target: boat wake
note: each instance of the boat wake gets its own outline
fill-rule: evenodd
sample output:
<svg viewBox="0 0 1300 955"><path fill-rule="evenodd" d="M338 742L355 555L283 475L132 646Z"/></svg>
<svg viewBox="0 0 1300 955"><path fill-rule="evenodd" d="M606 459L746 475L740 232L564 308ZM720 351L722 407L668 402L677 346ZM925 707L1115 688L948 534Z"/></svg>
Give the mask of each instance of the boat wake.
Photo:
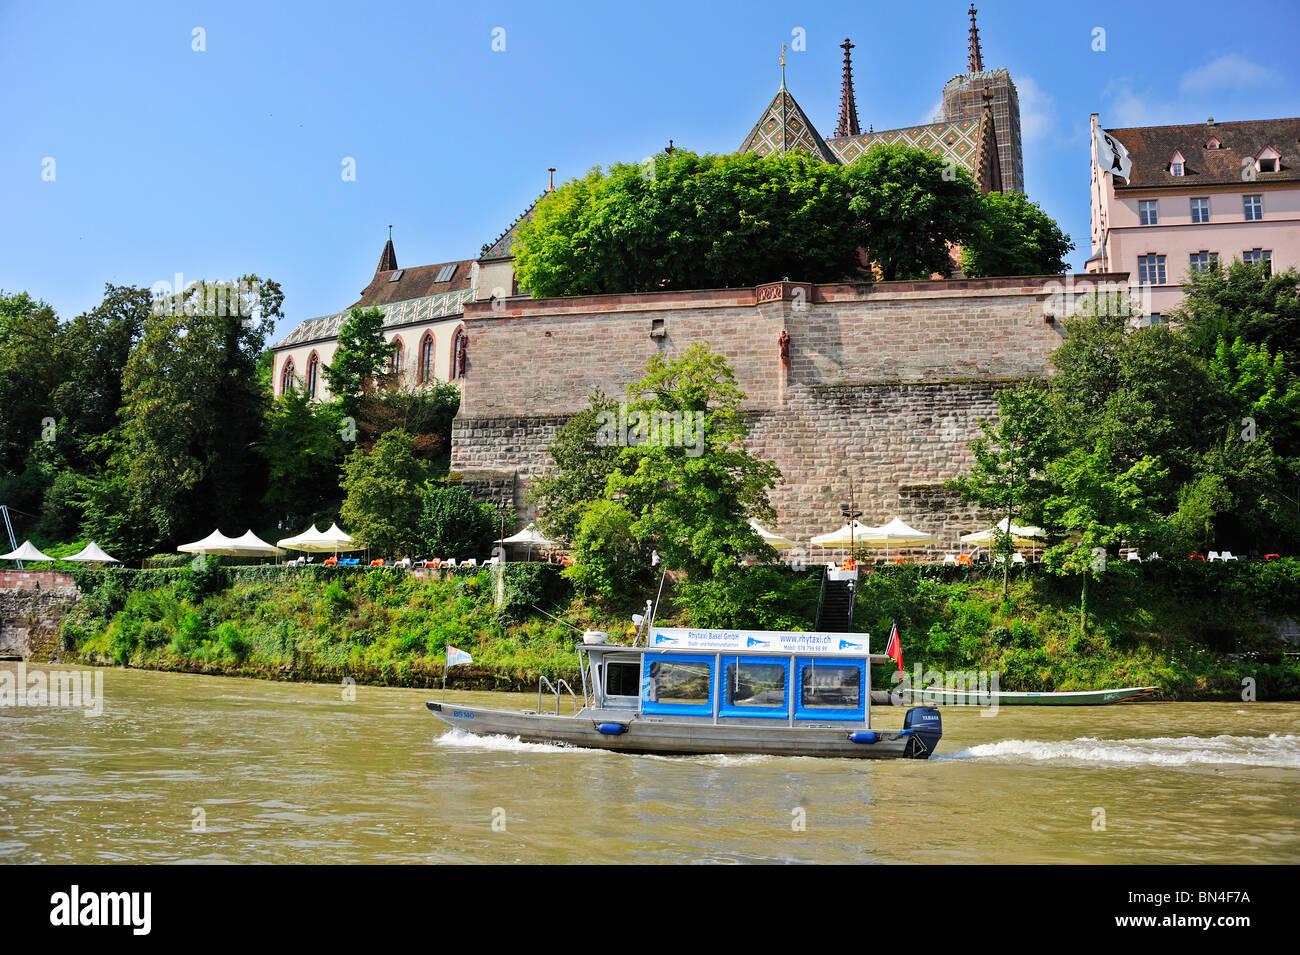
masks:
<svg viewBox="0 0 1300 955"><path fill-rule="evenodd" d="M599 752L601 751L552 743L526 742L517 737L502 735L477 735L453 728L434 739L435 745L500 752L520 752L539 753L550 752L574 754Z"/></svg>
<svg viewBox="0 0 1300 955"><path fill-rule="evenodd" d="M1300 736L1272 734L1266 737L1221 735L1213 737L1188 736L1108 740L1090 737L1054 742L1016 739L974 746L947 756L939 755L935 759L1015 759L1043 762L1056 760L1119 766L1130 765L1179 766L1208 765L1238 765L1300 769Z"/></svg>

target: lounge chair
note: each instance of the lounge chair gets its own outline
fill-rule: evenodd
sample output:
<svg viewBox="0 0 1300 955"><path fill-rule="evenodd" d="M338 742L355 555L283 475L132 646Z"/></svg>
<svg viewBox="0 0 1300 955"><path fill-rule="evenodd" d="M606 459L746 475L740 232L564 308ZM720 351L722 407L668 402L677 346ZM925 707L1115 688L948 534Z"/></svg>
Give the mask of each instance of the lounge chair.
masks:
<svg viewBox="0 0 1300 955"><path fill-rule="evenodd" d="M958 565L958 557L955 553L944 554L942 563L946 565Z"/></svg>
<svg viewBox="0 0 1300 955"><path fill-rule="evenodd" d="M1130 550L1127 555L1126 560L1130 562L1141 562L1141 558L1139 552L1135 550Z"/></svg>
<svg viewBox="0 0 1300 955"><path fill-rule="evenodd" d="M957 557L957 565L971 566L974 564L972 557L968 554L962 554Z"/></svg>
<svg viewBox="0 0 1300 955"><path fill-rule="evenodd" d="M477 559L470 558L463 561L461 566L475 567L479 565Z"/></svg>
<svg viewBox="0 0 1300 955"><path fill-rule="evenodd" d="M1213 562L1221 559L1219 552L1213 551L1209 551L1206 560L1209 562Z"/></svg>
<svg viewBox="0 0 1300 955"><path fill-rule="evenodd" d="M1026 559L1023 554L1017 553L1012 554L1012 564L1026 564Z"/></svg>
<svg viewBox="0 0 1300 955"><path fill-rule="evenodd" d="M1220 561L1236 561L1239 559L1229 551L1224 550L1220 555Z"/></svg>

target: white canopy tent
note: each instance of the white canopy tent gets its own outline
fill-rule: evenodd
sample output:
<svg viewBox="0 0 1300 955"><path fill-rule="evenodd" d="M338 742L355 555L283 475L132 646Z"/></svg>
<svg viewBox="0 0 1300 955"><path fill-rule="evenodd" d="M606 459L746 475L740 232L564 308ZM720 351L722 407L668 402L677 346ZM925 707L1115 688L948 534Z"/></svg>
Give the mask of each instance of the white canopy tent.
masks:
<svg viewBox="0 0 1300 955"><path fill-rule="evenodd" d="M866 533L857 536L857 542L868 547L884 547L888 559L890 545L903 547L933 544L936 540L935 535L912 528L896 516L883 526L865 528Z"/></svg>
<svg viewBox="0 0 1300 955"><path fill-rule="evenodd" d="M847 523L835 531L812 537L811 544L822 547L839 547L860 541L865 531L875 530L855 520L852 524L852 542L851 538L850 525Z"/></svg>
<svg viewBox="0 0 1300 955"><path fill-rule="evenodd" d="M305 531L297 535L278 540L276 545L281 548L311 552L327 552L336 550L336 543L330 539L325 533L317 530L316 526L312 525Z"/></svg>
<svg viewBox="0 0 1300 955"><path fill-rule="evenodd" d="M103 551L95 541L91 541L78 553L60 559L69 561L115 563L120 563L120 561Z"/></svg>
<svg viewBox="0 0 1300 955"><path fill-rule="evenodd" d="M769 531L763 527L755 520L751 518L748 523L751 528L770 546L778 550L788 549L796 546L795 542Z"/></svg>
<svg viewBox="0 0 1300 955"><path fill-rule="evenodd" d="M240 538L229 538L216 529L212 534L202 540L178 546L177 552L227 556L268 556L284 553L280 549L261 540L250 530Z"/></svg>
<svg viewBox="0 0 1300 955"><path fill-rule="evenodd" d="M529 523L524 530L503 539L502 543L520 546L528 546L530 556L532 547L556 547L556 543L544 537L534 523Z"/></svg>
<svg viewBox="0 0 1300 955"><path fill-rule="evenodd" d="M15 550L5 555L0 555L0 559L22 561L38 561L53 562L53 558L40 551L28 540Z"/></svg>
<svg viewBox="0 0 1300 955"><path fill-rule="evenodd" d="M999 532L1005 534L1009 525L1013 544L1017 546L1030 546L1036 558L1036 546L1047 537L1047 533L1044 529L1033 526L1023 526L1010 523L1008 518L1003 518L994 528L962 536L960 540L965 543L984 545L992 543Z"/></svg>

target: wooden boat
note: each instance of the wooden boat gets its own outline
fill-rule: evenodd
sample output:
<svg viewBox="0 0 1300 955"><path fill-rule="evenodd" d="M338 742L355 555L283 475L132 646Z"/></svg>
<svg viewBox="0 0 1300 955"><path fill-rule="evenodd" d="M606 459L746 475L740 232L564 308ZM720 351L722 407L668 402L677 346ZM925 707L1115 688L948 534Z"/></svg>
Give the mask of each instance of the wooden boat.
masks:
<svg viewBox="0 0 1300 955"><path fill-rule="evenodd" d="M921 703L928 705L972 705L986 707L993 705L1086 706L1102 705L1140 698L1157 691L1159 687L1148 686L1090 691L1023 692L1007 691L976 691L936 688L899 688L885 695L902 704ZM881 702L878 693L873 695L877 703Z"/></svg>
<svg viewBox="0 0 1300 955"><path fill-rule="evenodd" d="M866 634L668 629L650 627L643 647L608 645L603 633L588 631L579 650L582 678L582 702L564 680L555 685L542 678L537 710L511 711L459 703L427 702L433 716L462 731L479 735L505 735L523 740L636 753L673 754L751 754L860 758L929 758L942 736L940 713L927 705L907 710L901 729L871 727L870 665L890 658L869 653ZM541 712L542 683L554 694L554 712ZM572 696L572 715L560 715L561 689Z"/></svg>

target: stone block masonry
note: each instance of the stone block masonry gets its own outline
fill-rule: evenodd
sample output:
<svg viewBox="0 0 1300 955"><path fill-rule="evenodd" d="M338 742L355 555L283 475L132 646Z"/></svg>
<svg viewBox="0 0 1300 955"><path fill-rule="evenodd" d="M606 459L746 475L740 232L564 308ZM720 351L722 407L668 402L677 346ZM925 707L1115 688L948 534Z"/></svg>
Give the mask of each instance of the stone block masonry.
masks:
<svg viewBox="0 0 1300 955"><path fill-rule="evenodd" d="M80 594L70 575L50 571L0 570L0 659L34 659L44 663L59 652L62 620L67 611L80 600Z"/></svg>
<svg viewBox="0 0 1300 955"><path fill-rule="evenodd" d="M881 523L896 515L954 545L960 534L983 528L985 520L943 487L944 481L966 470L971 460L968 443L980 434L979 421L996 416L996 391L1018 380L1048 375L1048 355L1062 342L1062 326L1046 319L1044 305L1064 276L883 283L859 286L780 282L755 288L597 296L544 300L521 298L467 305L465 317L471 341L461 409L452 426L452 470L503 479L514 474L515 505L527 519L526 484L552 464L547 453L556 431L597 390L620 400L655 353L671 358L699 339L729 360L746 399L751 451L778 463L785 481L773 494L779 533L800 541L839 525L838 502L846 498L850 484L866 522ZM1127 274L1087 276L1091 280L1127 284ZM783 331L789 336L789 361L782 361L778 340Z"/></svg>

